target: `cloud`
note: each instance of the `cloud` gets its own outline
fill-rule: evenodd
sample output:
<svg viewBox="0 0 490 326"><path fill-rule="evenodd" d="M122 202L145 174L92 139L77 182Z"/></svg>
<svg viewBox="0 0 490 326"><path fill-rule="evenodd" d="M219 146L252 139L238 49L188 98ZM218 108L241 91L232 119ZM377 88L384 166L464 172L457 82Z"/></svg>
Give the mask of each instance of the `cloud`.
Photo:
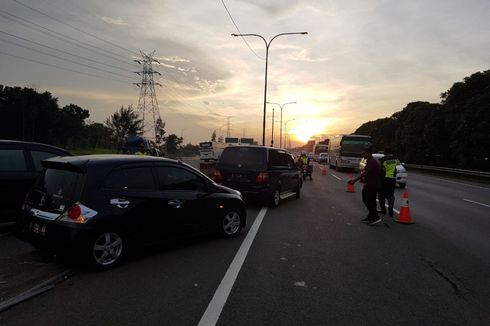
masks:
<svg viewBox="0 0 490 326"><path fill-rule="evenodd" d="M128 25L121 17L113 18L105 16L101 16L100 19L108 24L120 26L126 26Z"/></svg>
<svg viewBox="0 0 490 326"><path fill-rule="evenodd" d="M161 61L174 62L190 62L190 60L177 56L163 56L165 57L161 57L157 58Z"/></svg>
<svg viewBox="0 0 490 326"><path fill-rule="evenodd" d="M312 62L310 63L317 62L322 62L327 61L330 59L326 57L314 58L310 57L309 52L307 49L301 49L300 51L296 52L295 52L289 56L289 59L295 61Z"/></svg>

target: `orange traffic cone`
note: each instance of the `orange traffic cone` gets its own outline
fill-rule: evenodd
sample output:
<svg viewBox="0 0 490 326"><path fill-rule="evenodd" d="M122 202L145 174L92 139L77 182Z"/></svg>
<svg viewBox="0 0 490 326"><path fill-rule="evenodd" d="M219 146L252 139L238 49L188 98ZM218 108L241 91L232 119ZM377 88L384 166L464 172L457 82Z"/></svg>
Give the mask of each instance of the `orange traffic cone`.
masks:
<svg viewBox="0 0 490 326"><path fill-rule="evenodd" d="M414 224L414 220L413 222L410 217L410 213L408 197L408 191L405 191L402 202L398 219L395 220L395 222L405 224Z"/></svg>
<svg viewBox="0 0 490 326"><path fill-rule="evenodd" d="M321 175L327 175L327 173L326 166L322 165L320 165Z"/></svg>
<svg viewBox="0 0 490 326"><path fill-rule="evenodd" d="M347 184L347 188L346 192L350 192L353 193L357 192L355 190L354 184L348 183ZM352 180L352 175L350 175L350 180Z"/></svg>

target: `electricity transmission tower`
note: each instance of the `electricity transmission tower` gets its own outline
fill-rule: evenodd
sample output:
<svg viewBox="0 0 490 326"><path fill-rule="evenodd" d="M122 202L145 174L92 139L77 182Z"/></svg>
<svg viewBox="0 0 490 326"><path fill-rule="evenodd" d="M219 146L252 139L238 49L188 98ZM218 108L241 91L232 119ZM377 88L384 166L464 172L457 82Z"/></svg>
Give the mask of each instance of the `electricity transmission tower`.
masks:
<svg viewBox="0 0 490 326"><path fill-rule="evenodd" d="M153 70L152 64L156 63L160 64L160 62L154 58L155 51L148 54L146 54L141 51L141 58L133 60L142 66L142 70L135 72L137 75L141 76L141 81L135 84L140 88L140 92L137 109L143 121L143 135L148 138L154 140L158 144L162 141L159 129L163 129L163 124L161 120L159 108L155 90L155 85L162 87L160 83L154 81L154 74L162 75L157 71Z"/></svg>

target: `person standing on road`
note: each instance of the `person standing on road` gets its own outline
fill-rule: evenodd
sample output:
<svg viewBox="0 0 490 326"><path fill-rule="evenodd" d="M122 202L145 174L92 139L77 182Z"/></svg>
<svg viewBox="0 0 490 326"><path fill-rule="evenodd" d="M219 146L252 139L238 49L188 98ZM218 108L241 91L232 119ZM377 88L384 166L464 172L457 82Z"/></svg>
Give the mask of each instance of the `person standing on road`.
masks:
<svg viewBox="0 0 490 326"><path fill-rule="evenodd" d="M378 193L378 198L380 206L380 210L379 213L386 214L385 199L387 199L388 203L388 212L390 217L393 217L394 214L393 209L395 199L394 194L396 184L397 160L392 154L392 150L387 148L385 151L385 156L382 157L379 162L382 170L381 177L381 187Z"/></svg>
<svg viewBox="0 0 490 326"><path fill-rule="evenodd" d="M381 169L379 164L376 159L373 158L371 148L366 148L362 156L367 160L365 168L363 172L357 177L353 179L348 181L348 183L353 184L359 180L363 180L364 184L362 191L362 199L369 212L368 216L360 221L366 223L370 225L374 225L380 223L381 219L378 214L377 209L376 199L380 186L381 182L380 177Z"/></svg>

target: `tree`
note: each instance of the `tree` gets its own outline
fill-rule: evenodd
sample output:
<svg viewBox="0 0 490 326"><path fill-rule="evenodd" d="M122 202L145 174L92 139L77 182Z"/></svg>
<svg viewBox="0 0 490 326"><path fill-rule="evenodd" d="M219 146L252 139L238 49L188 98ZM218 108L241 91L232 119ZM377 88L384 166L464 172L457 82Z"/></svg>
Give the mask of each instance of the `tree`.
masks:
<svg viewBox="0 0 490 326"><path fill-rule="evenodd" d="M158 118L156 122L155 128L156 136L156 141L155 139L156 144L160 147L165 138L166 131L164 130L165 126L165 122L163 122L161 118Z"/></svg>
<svg viewBox="0 0 490 326"><path fill-rule="evenodd" d="M56 119L59 108L57 101L49 92L39 93L33 89L29 88L13 87L4 86L0 85L0 117L0 138L29 141L35 141L52 144L58 144L59 137L56 136Z"/></svg>
<svg viewBox="0 0 490 326"><path fill-rule="evenodd" d="M101 123L91 123L86 126L85 129L84 135L88 142L88 143L93 150L97 147L104 147L106 148L111 147L111 143L110 139L112 134L112 130L103 124Z"/></svg>
<svg viewBox="0 0 490 326"><path fill-rule="evenodd" d="M214 142L216 141L216 130L214 130L211 137L211 141Z"/></svg>
<svg viewBox="0 0 490 326"><path fill-rule="evenodd" d="M70 105L65 106L58 111L56 122L56 133L58 138L58 142L64 147L66 147L70 144L76 146L84 145L83 140L81 136L84 130L85 120L90 116L89 111L78 106L73 104L68 104Z"/></svg>
<svg viewBox="0 0 490 326"><path fill-rule="evenodd" d="M138 135L142 134L143 130L143 120L139 118L138 113L134 111L133 107L130 104L127 108L121 107L118 111L113 114L108 118L107 118L105 123L107 127L111 129L113 138L120 148L124 143L125 139L130 135Z"/></svg>
<svg viewBox="0 0 490 326"><path fill-rule="evenodd" d="M172 134L168 136L165 141L165 146L168 153L175 153L178 151L179 147L182 143L183 142L183 138L178 136L174 134Z"/></svg>

